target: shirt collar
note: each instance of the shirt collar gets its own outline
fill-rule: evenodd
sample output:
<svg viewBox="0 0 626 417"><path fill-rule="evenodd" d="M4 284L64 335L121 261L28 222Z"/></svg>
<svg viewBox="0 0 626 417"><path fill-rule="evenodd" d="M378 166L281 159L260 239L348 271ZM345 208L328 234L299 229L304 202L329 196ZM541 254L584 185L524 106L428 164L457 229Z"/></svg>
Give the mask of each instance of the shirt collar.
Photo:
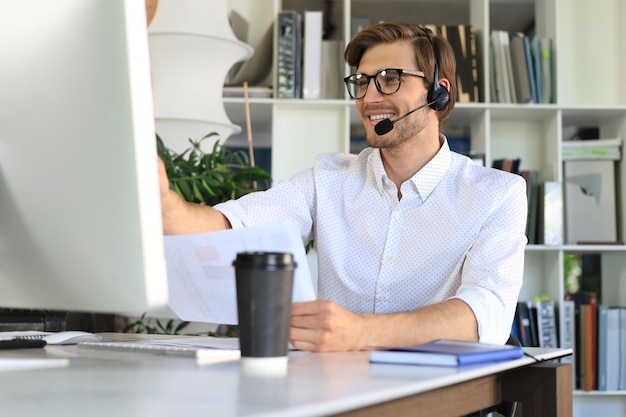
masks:
<svg viewBox="0 0 626 417"><path fill-rule="evenodd" d="M432 192L450 166L451 162L451 152L446 137L440 133L439 138L441 145L440 149L434 157L421 169L408 180L414 184L414 186L424 202ZM384 182L388 178L383 165L380 153L380 149L375 149L370 155L370 164L378 190L381 194L384 189Z"/></svg>
<svg viewBox="0 0 626 417"><path fill-rule="evenodd" d="M450 166L451 162L451 152L446 137L440 133L439 138L441 145L440 149L434 157L409 180L413 183L423 202L427 199L440 181Z"/></svg>

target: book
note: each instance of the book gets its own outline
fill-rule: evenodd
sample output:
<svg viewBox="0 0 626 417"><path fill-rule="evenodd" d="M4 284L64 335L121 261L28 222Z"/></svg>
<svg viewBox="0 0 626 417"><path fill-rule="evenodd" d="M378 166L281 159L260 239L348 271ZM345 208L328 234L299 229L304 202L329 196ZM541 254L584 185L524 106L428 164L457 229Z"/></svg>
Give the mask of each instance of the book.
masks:
<svg viewBox="0 0 626 417"><path fill-rule="evenodd" d="M522 344L521 339L522 341L522 335L520 331L520 327L519 318L517 314L514 314L513 320L511 328L511 336L515 337Z"/></svg>
<svg viewBox="0 0 626 417"><path fill-rule="evenodd" d="M370 357L370 362L377 363L387 363L454 367L516 359L521 358L524 354L522 347L510 345L501 345L442 339L430 342L406 347L372 351Z"/></svg>
<svg viewBox="0 0 626 417"><path fill-rule="evenodd" d="M520 169L521 165L521 158L499 158L493 160L492 165L493 168L520 175L521 173Z"/></svg>
<svg viewBox="0 0 626 417"><path fill-rule="evenodd" d="M546 348L558 348L557 332L556 319L555 304L553 300L537 300L535 303L537 314L537 323L538 343L539 347Z"/></svg>
<svg viewBox="0 0 626 417"><path fill-rule="evenodd" d="M302 66L303 64L302 98L307 99L317 99L321 98L322 84L321 68L322 48L323 12L318 10L305 10L304 15L303 57Z"/></svg>
<svg viewBox="0 0 626 417"><path fill-rule="evenodd" d="M591 303L581 305L581 312L582 330L581 334L582 340L582 354L584 358L584 371L582 381L582 389L586 391L597 390L597 304Z"/></svg>
<svg viewBox="0 0 626 417"><path fill-rule="evenodd" d="M540 102L539 101L536 82L535 69L533 58L532 46L531 45L529 36L524 36L524 49L526 57L527 69L529 77L530 86L531 90L532 102L536 104Z"/></svg>
<svg viewBox="0 0 626 417"><path fill-rule="evenodd" d="M597 337L597 389L600 391L607 391L607 360L608 326L608 306L603 304L597 306L597 314L598 318L597 329L598 332Z"/></svg>
<svg viewBox="0 0 626 417"><path fill-rule="evenodd" d="M530 347L539 347L538 329L537 324L537 309L532 301L527 301L529 316L530 334L531 342Z"/></svg>
<svg viewBox="0 0 626 417"><path fill-rule="evenodd" d="M526 230L526 234L529 244L537 244L537 226L538 204L537 202L539 178L539 171L535 170L521 170L520 174L526 182L526 186L528 207Z"/></svg>
<svg viewBox="0 0 626 417"><path fill-rule="evenodd" d="M512 102L508 84L508 79L505 55L505 49L503 43L503 36L501 36L501 31L495 30L490 33L490 42L491 46L490 51L492 55L493 67L492 75L493 79L493 88L494 94L493 101L501 103L508 103Z"/></svg>
<svg viewBox="0 0 626 417"><path fill-rule="evenodd" d="M620 136L615 138L609 138L578 140L565 140L561 142L562 158L564 161L571 160L593 160L598 159L621 160L621 146L622 140Z"/></svg>
<svg viewBox="0 0 626 417"><path fill-rule="evenodd" d="M572 286L566 283L566 289L573 286L581 290L573 293L568 293L565 298L574 301L574 348L572 357L574 361L573 366L575 381L574 388L583 389L584 385L585 363L585 345L584 341L585 327L583 312L583 305L599 302L596 293L590 292L584 290L585 286L579 286L577 283ZM576 269L580 269L580 254L565 254L565 267L566 281L570 280L568 270L569 268Z"/></svg>
<svg viewBox="0 0 626 417"><path fill-rule="evenodd" d="M619 390L626 390L626 357L623 352L626 351L626 308L622 307L619 310L619 326L620 330L619 337L619 351L621 352L619 368Z"/></svg>
<svg viewBox="0 0 626 417"><path fill-rule="evenodd" d="M531 103L533 99L530 82L530 78L524 43L524 35L521 33L516 33L511 38L510 44L511 52L511 58L513 66L514 77L517 101L519 103Z"/></svg>
<svg viewBox="0 0 626 417"><path fill-rule="evenodd" d="M569 296L565 296L568 297L561 302L560 327L559 326L560 338L560 342L559 344L561 348L572 348L572 355L562 358L560 363L568 363L572 365L572 379L573 387L576 386L576 357L577 352L575 347L576 343L576 335L575 302Z"/></svg>
<svg viewBox="0 0 626 417"><path fill-rule="evenodd" d="M278 12L277 23L277 41L276 88L277 90L276 97L281 98L301 98L302 44L302 15L296 11L290 10L286 10Z"/></svg>
<svg viewBox="0 0 626 417"><path fill-rule="evenodd" d="M534 70L538 103L543 103L543 99L544 95L543 91L542 64L541 53L541 49L539 37L533 36L531 39L531 47L533 58Z"/></svg>
<svg viewBox="0 0 626 417"><path fill-rule="evenodd" d="M622 359L620 353L620 332L619 323L620 309L603 304L598 305L598 317L597 368L598 385L597 389L600 391L611 391L618 390L619 386L619 380L620 362Z"/></svg>
<svg viewBox="0 0 626 417"><path fill-rule="evenodd" d="M531 347L533 346L531 333L530 318L527 302L519 301L516 306L515 315L515 321L518 326L517 332L519 335L518 339L523 347Z"/></svg>
<svg viewBox="0 0 626 417"><path fill-rule="evenodd" d="M510 37L509 33L506 31L500 31L501 39L506 70L506 82L507 86L510 96L510 101L508 102L514 103L518 102L515 86L514 73L513 66L511 58Z"/></svg>
<svg viewBox="0 0 626 417"><path fill-rule="evenodd" d="M542 102L545 103L555 103L555 96L554 98L555 86L553 63L553 47L551 38L539 38L539 43L541 58L541 74L543 91Z"/></svg>
<svg viewBox="0 0 626 417"><path fill-rule="evenodd" d="M548 245L559 245L563 244L563 197L562 186L560 182L547 181L539 184L538 209L538 243Z"/></svg>
<svg viewBox="0 0 626 417"><path fill-rule="evenodd" d="M470 57L473 95L473 101L478 102L484 102L483 91L481 84L481 72L482 68L479 64L480 60L479 53L476 30L474 26L470 24L471 25L464 25L465 29L468 50L467 55Z"/></svg>

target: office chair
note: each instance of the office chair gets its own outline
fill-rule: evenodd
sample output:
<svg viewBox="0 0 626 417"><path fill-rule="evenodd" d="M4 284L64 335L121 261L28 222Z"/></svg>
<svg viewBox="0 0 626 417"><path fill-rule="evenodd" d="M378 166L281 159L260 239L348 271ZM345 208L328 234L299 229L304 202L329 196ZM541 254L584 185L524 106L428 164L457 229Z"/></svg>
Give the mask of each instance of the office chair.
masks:
<svg viewBox="0 0 626 417"><path fill-rule="evenodd" d="M507 401L487 409L477 411L477 412L468 415L465 417L484 417L489 415L495 412L505 417L513 417L515 414L516 406L516 402ZM506 343L508 345L519 346L523 346L520 342L512 333Z"/></svg>

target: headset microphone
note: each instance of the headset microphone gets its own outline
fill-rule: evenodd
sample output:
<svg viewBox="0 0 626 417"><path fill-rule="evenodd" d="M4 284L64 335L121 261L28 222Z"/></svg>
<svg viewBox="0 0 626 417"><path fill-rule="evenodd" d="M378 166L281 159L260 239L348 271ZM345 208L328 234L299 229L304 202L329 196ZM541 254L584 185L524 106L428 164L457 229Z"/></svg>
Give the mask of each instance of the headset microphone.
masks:
<svg viewBox="0 0 626 417"><path fill-rule="evenodd" d="M410 111L396 119L392 121L388 117L382 120L374 126L375 132L380 136L384 135L390 132L393 128L395 123L405 118L416 111L424 107L432 105L435 102L430 102L422 105Z"/></svg>

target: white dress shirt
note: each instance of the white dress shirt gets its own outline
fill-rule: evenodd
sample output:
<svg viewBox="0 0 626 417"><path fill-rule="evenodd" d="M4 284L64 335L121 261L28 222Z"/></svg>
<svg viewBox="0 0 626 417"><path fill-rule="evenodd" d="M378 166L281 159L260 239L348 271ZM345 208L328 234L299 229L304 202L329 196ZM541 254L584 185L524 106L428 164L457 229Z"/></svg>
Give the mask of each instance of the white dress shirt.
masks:
<svg viewBox="0 0 626 417"><path fill-rule="evenodd" d="M277 184L268 191L249 194L237 200L214 206L227 217L233 228L289 220L299 225L304 242L314 238L318 256L318 297L331 300L353 312L386 313L407 311L455 297L464 300L472 309L477 319L480 341L491 343L504 343L508 338L523 278L527 202L525 183L521 176L477 165L467 157L451 152L445 138L438 154L401 187L402 200L398 201L398 189L386 175L378 149L367 148L359 154L323 154L318 157L313 167Z"/></svg>

